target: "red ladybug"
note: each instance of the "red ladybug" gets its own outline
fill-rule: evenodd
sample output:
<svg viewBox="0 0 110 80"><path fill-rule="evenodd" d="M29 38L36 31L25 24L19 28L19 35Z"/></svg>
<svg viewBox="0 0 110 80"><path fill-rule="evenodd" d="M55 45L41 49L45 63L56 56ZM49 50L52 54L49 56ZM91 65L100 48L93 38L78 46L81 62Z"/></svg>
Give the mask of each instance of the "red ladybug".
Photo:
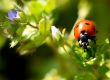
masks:
<svg viewBox="0 0 110 80"><path fill-rule="evenodd" d="M88 44L88 39L93 40L95 38L96 34L96 27L94 23L92 21L88 20L79 20L81 21L77 21L79 22L75 24L77 25L75 25L73 30L74 34L74 38L79 41L80 46L84 47L82 48L87 48L87 46L89 43Z"/></svg>

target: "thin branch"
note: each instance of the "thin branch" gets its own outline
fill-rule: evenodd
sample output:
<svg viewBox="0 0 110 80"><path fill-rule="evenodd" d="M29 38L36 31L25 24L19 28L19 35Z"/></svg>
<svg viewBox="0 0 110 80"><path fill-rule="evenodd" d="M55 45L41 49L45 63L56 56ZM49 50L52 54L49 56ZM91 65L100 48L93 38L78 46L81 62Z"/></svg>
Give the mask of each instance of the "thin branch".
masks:
<svg viewBox="0 0 110 80"><path fill-rule="evenodd" d="M39 25L35 26L33 25L28 22L26 25L28 25L32 27L33 28L39 29L38 26Z"/></svg>

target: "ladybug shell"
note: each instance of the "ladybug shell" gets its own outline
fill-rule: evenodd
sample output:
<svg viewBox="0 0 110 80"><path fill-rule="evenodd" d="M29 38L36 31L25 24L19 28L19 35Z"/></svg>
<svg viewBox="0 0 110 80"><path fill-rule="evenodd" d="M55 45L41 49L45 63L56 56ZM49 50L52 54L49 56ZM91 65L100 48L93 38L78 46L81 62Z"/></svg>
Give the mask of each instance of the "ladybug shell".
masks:
<svg viewBox="0 0 110 80"><path fill-rule="evenodd" d="M80 35L82 31L86 31L89 36L91 37L96 35L96 27L92 21L88 20L82 20L78 21L78 22L74 27L74 31L73 29L74 33L74 35L75 39L79 40L80 39Z"/></svg>

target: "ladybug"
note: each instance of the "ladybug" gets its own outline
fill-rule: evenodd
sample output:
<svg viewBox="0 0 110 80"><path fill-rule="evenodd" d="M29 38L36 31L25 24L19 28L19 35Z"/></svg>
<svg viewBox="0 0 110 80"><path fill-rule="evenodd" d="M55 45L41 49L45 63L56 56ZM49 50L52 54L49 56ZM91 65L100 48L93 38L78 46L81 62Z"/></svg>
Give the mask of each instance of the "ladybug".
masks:
<svg viewBox="0 0 110 80"><path fill-rule="evenodd" d="M93 41L95 43L96 30L96 26L95 25L92 21L88 20L79 20L76 24L73 29L74 34L74 38L77 40L78 40L80 46L84 48L85 49L87 49L87 47L89 44L89 40Z"/></svg>

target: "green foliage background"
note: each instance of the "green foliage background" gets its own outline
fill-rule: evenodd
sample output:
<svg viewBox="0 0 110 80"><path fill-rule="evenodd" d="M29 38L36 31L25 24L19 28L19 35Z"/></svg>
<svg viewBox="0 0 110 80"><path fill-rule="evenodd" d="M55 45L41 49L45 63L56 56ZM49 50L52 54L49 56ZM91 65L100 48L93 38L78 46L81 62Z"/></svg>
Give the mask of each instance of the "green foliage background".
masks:
<svg viewBox="0 0 110 80"><path fill-rule="evenodd" d="M110 1L108 0L54 0L0 0L0 80L21 80L16 78L18 78L20 74L27 76L23 79L28 80L109 80L110 78L110 48L109 41L110 37L109 33L110 25L109 18L110 20ZM98 32L96 36L96 40L97 44L90 47L90 51L88 52L84 52L84 50L79 47L77 41L75 41L72 34L72 30L73 26L78 19L87 19L91 20L96 24ZM24 73L15 74L18 76L13 75L14 73L18 73L15 67L15 72L11 74L9 76L4 72L6 68L8 63L7 62L8 59L4 59L3 55L3 53L5 57L7 54L4 54L3 50L5 50L7 45L9 44L8 48L10 49L8 50L13 50L13 54L12 52L5 52L9 54L6 58L7 58L11 57L9 55L16 54L18 58L22 58L26 60L25 64L25 69ZM12 10L13 9L18 9L20 18L16 18L14 21L9 20L8 15L8 11ZM51 26L56 26L61 33L56 34L54 37L51 30ZM96 54L95 58L88 57L89 54ZM17 65L20 66L24 67L23 65ZM12 77L13 78L8 77L11 75ZM17 64L14 63L13 66ZM12 70L10 70L10 74Z"/></svg>

